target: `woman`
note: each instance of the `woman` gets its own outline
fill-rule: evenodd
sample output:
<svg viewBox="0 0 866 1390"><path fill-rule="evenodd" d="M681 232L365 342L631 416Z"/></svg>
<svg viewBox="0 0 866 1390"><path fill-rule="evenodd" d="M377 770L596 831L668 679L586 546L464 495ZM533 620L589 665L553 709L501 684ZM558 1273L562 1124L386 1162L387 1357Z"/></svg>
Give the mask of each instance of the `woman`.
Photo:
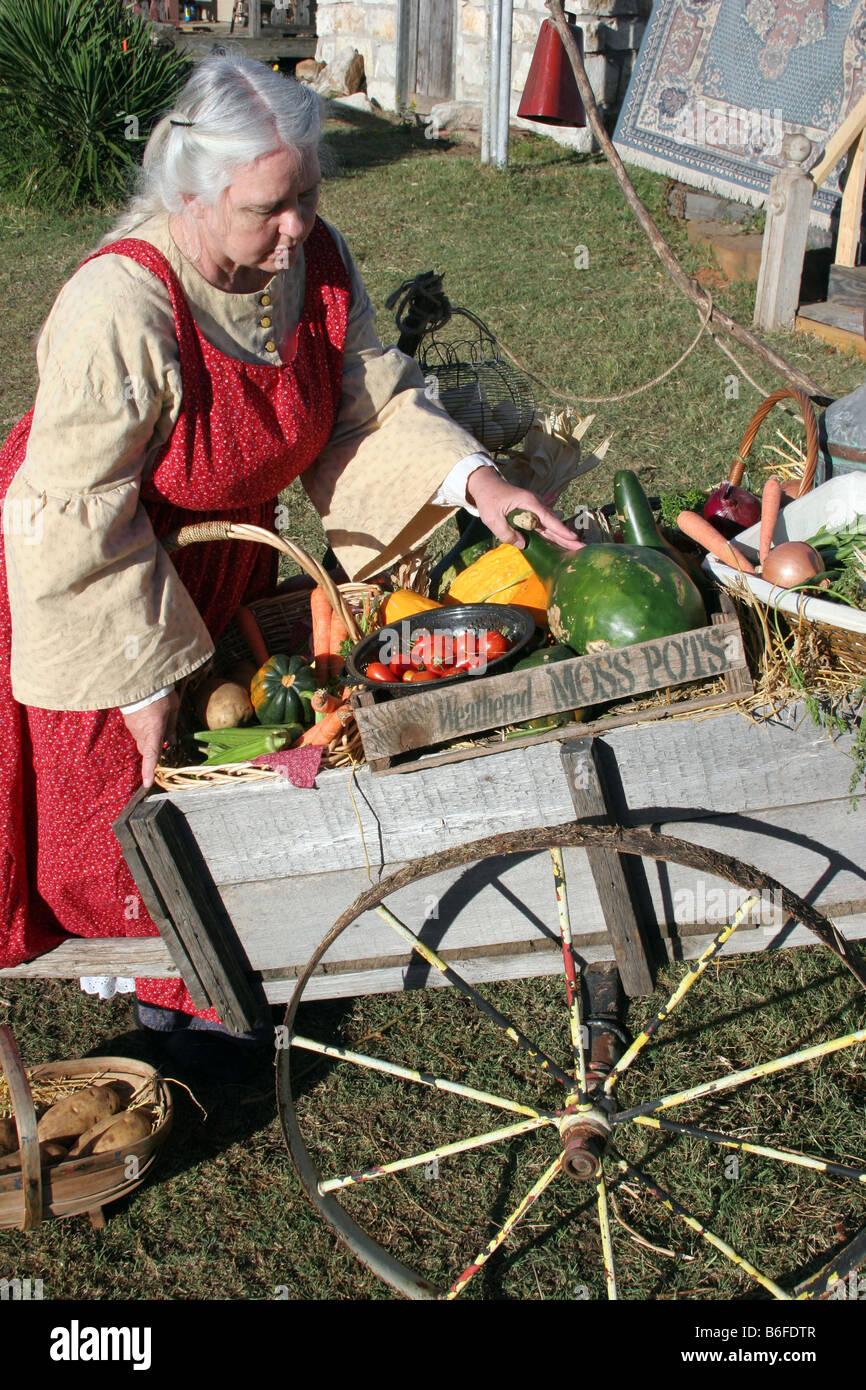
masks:
<svg viewBox="0 0 866 1390"><path fill-rule="evenodd" d="M14 428L0 456L0 495L4 495L5 574L0 566L0 832L4 838L5 918L0 923L0 965L13 965L55 946L68 933L85 937L155 934L109 827L139 784L148 785L177 713L176 683L207 662L238 605L265 594L275 581L273 551L239 542L190 547L171 560L159 541L178 525L216 517L274 528L277 494L299 475L322 518L337 558L354 578L377 573L429 533L454 505L473 505L498 537L513 539L505 513L531 504L546 534L569 546L577 539L530 494L507 485L471 438L426 397L418 365L377 342L368 298L340 235L319 219L318 97L259 64L228 55L201 62L170 113L156 126L145 153L143 189L101 247L68 281L52 310L37 347L40 383L34 409ZM189 1014L196 1012L182 983L139 979L138 999Z"/></svg>

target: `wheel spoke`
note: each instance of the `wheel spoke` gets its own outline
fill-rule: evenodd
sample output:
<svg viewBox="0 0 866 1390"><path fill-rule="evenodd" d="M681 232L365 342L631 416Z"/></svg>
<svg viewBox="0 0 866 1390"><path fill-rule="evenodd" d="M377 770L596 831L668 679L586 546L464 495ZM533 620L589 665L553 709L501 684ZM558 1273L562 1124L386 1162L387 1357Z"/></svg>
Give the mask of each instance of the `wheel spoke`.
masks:
<svg viewBox="0 0 866 1390"><path fill-rule="evenodd" d="M475 1100L497 1108L528 1116L535 1119L542 1118L551 1119L556 1118L554 1112L527 1105L484 1091L438 1077L431 1073L408 1068L342 1047L325 1044L299 1035L293 1035L291 1042L292 1046L349 1062L367 1069L378 1071L403 1079Z"/></svg>
<svg viewBox="0 0 866 1390"><path fill-rule="evenodd" d="M604 1084L604 1092L610 1094L618 1080L685 996L741 923L758 899L753 895L744 901L737 910L731 923L724 926L694 964L690 965L687 973L654 1018L636 1038L613 1067Z"/></svg>
<svg viewBox="0 0 866 1390"><path fill-rule="evenodd" d="M574 955L569 911L568 907L563 860L561 848L553 846L549 851L552 858L555 890L563 955L572 1049L575 1066L575 1074L579 1089L575 1099L587 1092L586 1066L583 1042L580 1002L581 983L579 966Z"/></svg>
<svg viewBox="0 0 866 1390"><path fill-rule="evenodd" d="M619 1160L619 1169L636 1181L667 1208L706 1241L770 1292L776 1299L788 1301L793 1297L769 1278L761 1273L753 1264L695 1218L670 1195L639 1170L623 1160Z"/></svg>
<svg viewBox="0 0 866 1390"><path fill-rule="evenodd" d="M387 908L379 904L374 910L397 931L426 962L437 970L457 989L472 1000L478 1010L493 1021L524 1052L570 1091L573 1085L571 1078L545 1053L519 1030L498 1010L486 1000L461 976L455 971L431 948L424 943Z"/></svg>
<svg viewBox="0 0 866 1390"><path fill-rule="evenodd" d="M424 1153L402 1158L380 1165L375 1165L343 1177L330 1179L318 1184L318 1190L322 1195L383 1176L426 1164L438 1159L489 1146L555 1123L553 1119L539 1118L522 1121L516 1124L447 1144L438 1146Z"/></svg>
<svg viewBox="0 0 866 1390"><path fill-rule="evenodd" d="M618 1300L612 1239L605 1182L602 1170L598 1175L597 1188L598 1209L606 1286L609 1300Z"/></svg>
<svg viewBox="0 0 866 1390"><path fill-rule="evenodd" d="M445 1296L447 1300L452 1300L458 1296L500 1246L536 1200L557 1175L562 1166L562 1154L558 1154L553 1163L546 1169L506 1220L504 1224L484 1249L464 1271L452 1285Z"/></svg>
<svg viewBox="0 0 866 1390"><path fill-rule="evenodd" d="M669 1095L617 1113L611 1117L611 1123L618 1124L658 1110L686 1103L704 1096L728 1090L763 1076L772 1074L866 1041L866 1028L822 1044L817 1044L801 1051L724 1076L683 1091Z"/></svg>
<svg viewBox="0 0 866 1390"><path fill-rule="evenodd" d="M866 1186L866 1170L843 1165L827 1160L812 1157L794 1151L782 1150L737 1139L719 1132L677 1123L669 1120L651 1116L635 1116L637 1123L664 1131L683 1135L737 1150L811 1169L835 1176L851 1178Z"/></svg>

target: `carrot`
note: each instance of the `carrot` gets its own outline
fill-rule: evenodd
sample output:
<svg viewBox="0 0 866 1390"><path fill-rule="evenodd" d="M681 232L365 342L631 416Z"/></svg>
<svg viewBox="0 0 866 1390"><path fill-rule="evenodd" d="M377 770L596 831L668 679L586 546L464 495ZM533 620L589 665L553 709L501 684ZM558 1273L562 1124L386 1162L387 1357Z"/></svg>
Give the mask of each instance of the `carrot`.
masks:
<svg viewBox="0 0 866 1390"><path fill-rule="evenodd" d="M782 489L780 480L773 474L767 480L764 486L762 496L762 507L760 527L759 554L760 564L763 566L772 545L772 539L782 500Z"/></svg>
<svg viewBox="0 0 866 1390"><path fill-rule="evenodd" d="M352 711L346 704L341 704L334 710L326 715L322 721L305 730L303 734L291 747L296 748L307 746L320 746L327 747L333 739L341 733L352 717Z"/></svg>
<svg viewBox="0 0 866 1390"><path fill-rule="evenodd" d="M312 632L311 647L316 677L324 685L329 679L332 667L331 656L330 635L333 612L325 591L317 586L311 592L310 599L312 622Z"/></svg>
<svg viewBox="0 0 866 1390"><path fill-rule="evenodd" d="M315 722L320 723L330 713L339 707L344 701L334 695L329 694L326 689L320 689L315 692L310 701L311 707L315 713Z"/></svg>
<svg viewBox="0 0 866 1390"><path fill-rule="evenodd" d="M343 658L340 653L343 643L347 641L349 636L347 628L338 613L333 612L331 620L330 630L331 674L337 676L343 665Z"/></svg>
<svg viewBox="0 0 866 1390"><path fill-rule="evenodd" d="M728 541L705 519L692 511L681 511L677 518L677 526L685 535L728 564L747 574L756 574L755 568L751 563L732 543Z"/></svg>
<svg viewBox="0 0 866 1390"><path fill-rule="evenodd" d="M256 663L257 670L269 660L269 652L260 628L252 612L248 607L241 605L236 611L235 620L239 629L247 644Z"/></svg>

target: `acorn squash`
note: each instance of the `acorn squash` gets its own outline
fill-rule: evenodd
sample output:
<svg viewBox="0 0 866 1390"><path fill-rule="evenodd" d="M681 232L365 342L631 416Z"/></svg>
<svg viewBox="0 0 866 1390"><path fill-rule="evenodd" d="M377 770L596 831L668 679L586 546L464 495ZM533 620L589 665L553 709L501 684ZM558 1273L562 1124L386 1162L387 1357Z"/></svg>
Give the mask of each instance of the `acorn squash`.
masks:
<svg viewBox="0 0 866 1390"><path fill-rule="evenodd" d="M261 724L276 725L296 723L308 726L314 721L310 702L318 683L313 671L301 656L274 655L258 670L251 683L250 696L257 719Z"/></svg>

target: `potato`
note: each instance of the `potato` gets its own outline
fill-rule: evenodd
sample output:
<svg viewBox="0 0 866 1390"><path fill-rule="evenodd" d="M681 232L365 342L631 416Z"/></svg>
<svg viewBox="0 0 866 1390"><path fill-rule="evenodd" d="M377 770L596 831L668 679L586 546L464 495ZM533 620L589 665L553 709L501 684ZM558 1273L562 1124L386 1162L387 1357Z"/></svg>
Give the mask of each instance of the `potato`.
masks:
<svg viewBox="0 0 866 1390"><path fill-rule="evenodd" d="M37 1131L40 1140L56 1140L73 1139L90 1129L97 1123L121 1110L121 1101L116 1091L108 1084L86 1087L63 1098L48 1110L38 1122Z"/></svg>
<svg viewBox="0 0 866 1390"><path fill-rule="evenodd" d="M242 725L252 717L253 710L248 687L221 677L211 676L202 681L195 691L195 706L201 725L210 729L234 728Z"/></svg>
<svg viewBox="0 0 866 1390"><path fill-rule="evenodd" d="M153 1125L150 1116L143 1109L135 1109L123 1113L106 1125L102 1123L80 1137L71 1152L73 1157L85 1154L96 1154L126 1148L151 1134Z"/></svg>
<svg viewBox="0 0 866 1390"><path fill-rule="evenodd" d="M52 1140L39 1143L40 1159L42 1166L50 1166L68 1157L68 1151L64 1145ZM0 1159L0 1173L16 1170L21 1167L21 1153L20 1149Z"/></svg>
<svg viewBox="0 0 866 1390"><path fill-rule="evenodd" d="M11 1118L0 1118L0 1156L14 1152L19 1146L18 1134L15 1121Z"/></svg>

